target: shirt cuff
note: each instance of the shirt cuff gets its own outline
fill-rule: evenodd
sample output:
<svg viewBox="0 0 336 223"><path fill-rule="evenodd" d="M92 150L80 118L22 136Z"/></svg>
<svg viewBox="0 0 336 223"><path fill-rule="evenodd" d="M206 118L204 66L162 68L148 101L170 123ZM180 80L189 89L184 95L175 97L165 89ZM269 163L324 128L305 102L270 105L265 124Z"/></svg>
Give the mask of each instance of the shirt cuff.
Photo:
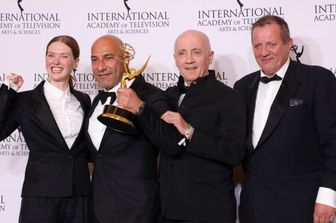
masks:
<svg viewBox="0 0 336 223"><path fill-rule="evenodd" d="M11 89L15 90L17 93L19 89L13 82L6 79L4 83L6 83L4 84L8 86L8 89L13 88Z"/></svg>
<svg viewBox="0 0 336 223"><path fill-rule="evenodd" d="M320 187L318 191L317 197L316 199L316 203L322 204L330 206L334 208L336 208L336 191L333 190L329 188L321 187Z"/></svg>

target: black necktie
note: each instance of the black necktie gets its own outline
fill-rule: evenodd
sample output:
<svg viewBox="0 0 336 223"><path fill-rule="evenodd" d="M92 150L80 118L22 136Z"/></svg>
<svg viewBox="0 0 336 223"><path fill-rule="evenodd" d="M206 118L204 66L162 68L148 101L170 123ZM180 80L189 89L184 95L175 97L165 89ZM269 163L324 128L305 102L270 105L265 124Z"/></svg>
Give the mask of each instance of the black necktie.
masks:
<svg viewBox="0 0 336 223"><path fill-rule="evenodd" d="M106 101L108 97L111 97L111 102L113 102L114 101L116 96L115 92L108 92L100 90L99 91L99 92L97 96L97 99L101 101L101 102L103 105Z"/></svg>
<svg viewBox="0 0 336 223"><path fill-rule="evenodd" d="M260 80L262 82L266 84L272 81L277 81L282 80L282 78L276 74L270 78L266 76L261 77Z"/></svg>

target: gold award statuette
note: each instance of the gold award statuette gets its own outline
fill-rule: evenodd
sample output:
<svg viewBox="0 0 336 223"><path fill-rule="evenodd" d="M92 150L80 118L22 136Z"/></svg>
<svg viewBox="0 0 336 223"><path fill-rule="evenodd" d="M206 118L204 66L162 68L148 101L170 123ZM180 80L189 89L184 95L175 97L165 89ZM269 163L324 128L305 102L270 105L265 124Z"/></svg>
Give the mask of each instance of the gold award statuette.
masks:
<svg viewBox="0 0 336 223"><path fill-rule="evenodd" d="M105 125L119 132L130 134L136 134L135 116L132 112L114 105L108 104L110 105L105 105L104 110L102 114L98 116L98 120ZM135 52L134 48L125 42L122 47L123 56L122 59L124 66L124 72L121 78L121 87L123 88L127 87L126 80L130 80L136 77L142 73L148 65L149 57L144 65L138 70L129 67L129 62L134 58Z"/></svg>

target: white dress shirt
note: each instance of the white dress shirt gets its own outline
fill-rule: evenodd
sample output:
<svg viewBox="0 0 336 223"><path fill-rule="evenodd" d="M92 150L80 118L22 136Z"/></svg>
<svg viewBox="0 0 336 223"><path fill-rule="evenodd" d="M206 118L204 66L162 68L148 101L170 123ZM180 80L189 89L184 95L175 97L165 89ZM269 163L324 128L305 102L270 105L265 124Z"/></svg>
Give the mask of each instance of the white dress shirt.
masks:
<svg viewBox="0 0 336 223"><path fill-rule="evenodd" d="M290 60L289 57L285 64L275 73L279 76L282 77L282 81L272 81L266 84L262 82L259 83L256 100L254 116L253 122L252 137L252 143L255 149L257 145L261 136L267 120L269 116L264 114L269 114L271 106L274 100L276 95L278 92L287 70L289 65ZM316 200L316 203L324 204L336 208L336 191L329 188L321 187L320 186ZM266 76L261 70L261 77Z"/></svg>
<svg viewBox="0 0 336 223"><path fill-rule="evenodd" d="M269 114L271 106L280 87L284 77L289 65L289 57L286 63L275 73L283 79L279 81L272 81L266 84L262 82L259 83L257 93L255 107L253 122L252 135L252 143L255 149L257 145L261 136L267 120L269 116L264 114ZM266 76L261 70L261 77Z"/></svg>
<svg viewBox="0 0 336 223"><path fill-rule="evenodd" d="M182 93L179 97L178 102L178 106L180 106L183 100L186 95L186 93ZM184 84L186 87L190 87L190 85L185 82L184 83Z"/></svg>
<svg viewBox="0 0 336 223"><path fill-rule="evenodd" d="M80 102L70 92L69 86L64 92L59 89L51 84L47 80L44 85L44 94L54 118L61 133L69 149L71 148L80 131L84 116L82 108Z"/></svg>
<svg viewBox="0 0 336 223"><path fill-rule="evenodd" d="M89 120L88 132L90 136L92 142L97 150L99 150L101 142L107 127L98 120L97 117L103 113L105 105L111 104L111 97L108 97L104 104L101 103L101 101L98 101L97 105L94 110ZM116 92L120 86L120 83L114 87L107 92ZM130 81L126 80L126 84L128 88L132 83L133 83L135 79L131 79ZM112 105L117 105L115 100Z"/></svg>

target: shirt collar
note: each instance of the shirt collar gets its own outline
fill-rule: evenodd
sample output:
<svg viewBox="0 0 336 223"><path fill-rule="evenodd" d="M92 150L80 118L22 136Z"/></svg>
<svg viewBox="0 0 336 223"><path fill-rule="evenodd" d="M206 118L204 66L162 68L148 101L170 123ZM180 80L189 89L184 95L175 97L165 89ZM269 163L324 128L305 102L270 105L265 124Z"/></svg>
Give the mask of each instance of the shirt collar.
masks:
<svg viewBox="0 0 336 223"><path fill-rule="evenodd" d="M274 73L276 74L282 78L283 79L287 70L289 66L290 60L289 56L287 60L284 64L277 72ZM261 77L267 76L268 77L261 69L260 74Z"/></svg>
<svg viewBox="0 0 336 223"><path fill-rule="evenodd" d="M68 86L66 90L64 92L53 85L50 82L46 81L45 80L44 89L45 94L51 96L51 97L56 99L60 99L65 96L66 97L70 97L70 87Z"/></svg>
<svg viewBox="0 0 336 223"><path fill-rule="evenodd" d="M192 87L190 86L197 84L198 82L202 82L208 79L209 77L210 79L212 75L213 77L215 73L214 70L208 70L207 74L198 78L195 80L190 84L187 83L184 79L182 75L180 75L179 80L181 83L179 84L182 84L183 81L184 86L188 87Z"/></svg>

